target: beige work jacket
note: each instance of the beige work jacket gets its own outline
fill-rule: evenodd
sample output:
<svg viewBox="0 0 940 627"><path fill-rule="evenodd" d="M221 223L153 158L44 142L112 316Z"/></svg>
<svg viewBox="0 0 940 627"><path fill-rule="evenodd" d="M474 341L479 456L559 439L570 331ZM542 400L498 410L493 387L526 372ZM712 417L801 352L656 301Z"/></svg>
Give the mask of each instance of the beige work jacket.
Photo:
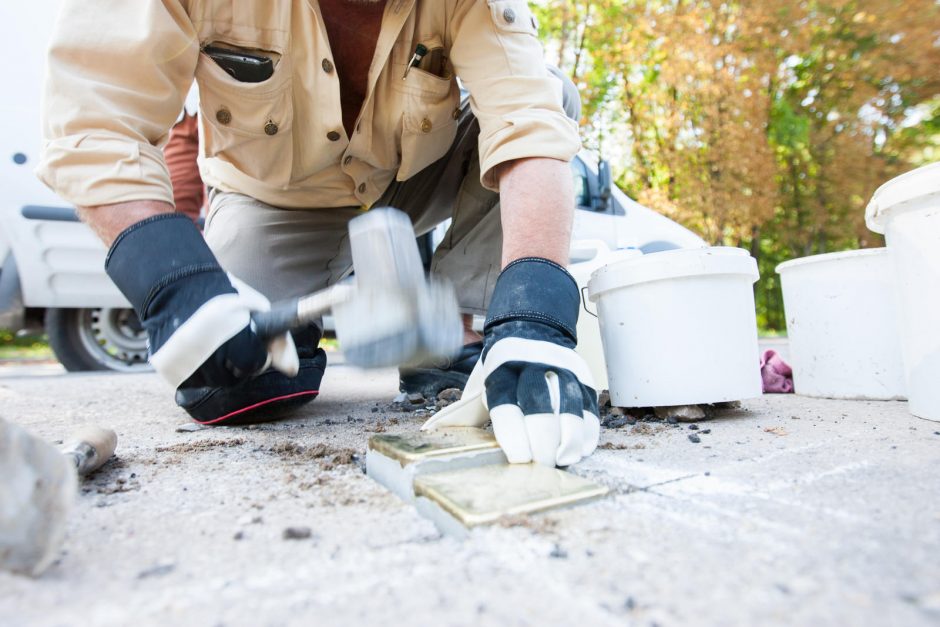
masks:
<svg viewBox="0 0 940 627"><path fill-rule="evenodd" d="M481 127L479 144L483 184L497 190L493 168L504 161L526 157L548 157L569 161L580 148L576 125L562 113L560 84L545 69L536 23L525 0L388 0L369 78L369 90L351 138L343 129L339 82L317 0L65 0L50 46L43 116L44 151L37 173L43 181L65 199L81 207L144 199L173 202L170 181L160 148L179 113L194 77L199 87L201 118L201 168L206 184L223 190L240 192L276 206L302 208L372 205L396 176L403 181L442 156L455 138L459 75ZM237 82L202 51L208 43L264 51L277 60L272 77L260 83ZM428 47L428 56L402 79L418 43Z"/></svg>

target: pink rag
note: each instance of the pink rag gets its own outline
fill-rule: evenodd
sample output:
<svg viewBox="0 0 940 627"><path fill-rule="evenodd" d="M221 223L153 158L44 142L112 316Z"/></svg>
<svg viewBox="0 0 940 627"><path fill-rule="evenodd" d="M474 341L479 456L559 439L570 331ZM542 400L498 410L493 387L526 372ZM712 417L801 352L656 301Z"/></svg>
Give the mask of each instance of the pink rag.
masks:
<svg viewBox="0 0 940 627"><path fill-rule="evenodd" d="M766 393L794 393L794 387L791 368L774 350L768 350L763 353L760 366L763 385L763 391Z"/></svg>

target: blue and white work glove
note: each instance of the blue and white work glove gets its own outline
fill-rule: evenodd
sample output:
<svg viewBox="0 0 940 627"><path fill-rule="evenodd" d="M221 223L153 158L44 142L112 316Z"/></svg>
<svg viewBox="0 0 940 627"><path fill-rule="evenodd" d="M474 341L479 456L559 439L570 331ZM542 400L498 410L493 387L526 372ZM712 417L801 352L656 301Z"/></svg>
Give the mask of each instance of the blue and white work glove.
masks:
<svg viewBox="0 0 940 627"><path fill-rule="evenodd" d="M270 309L269 301L262 295L223 271L197 228L186 215L168 213L142 220L123 231L112 244L105 263L107 273L134 308L149 336L150 364L173 387L232 386L272 366L290 376L296 375L300 363L289 332L267 344L252 330L250 313Z"/></svg>
<svg viewBox="0 0 940 627"><path fill-rule="evenodd" d="M485 377L485 400L498 442L511 463L537 462L549 466L568 466L591 454L597 448L599 437L598 400L590 370L583 358L575 352L577 319L581 300L576 282L564 268L548 259L524 258L513 262L504 269L497 280L484 328L483 368Z"/></svg>

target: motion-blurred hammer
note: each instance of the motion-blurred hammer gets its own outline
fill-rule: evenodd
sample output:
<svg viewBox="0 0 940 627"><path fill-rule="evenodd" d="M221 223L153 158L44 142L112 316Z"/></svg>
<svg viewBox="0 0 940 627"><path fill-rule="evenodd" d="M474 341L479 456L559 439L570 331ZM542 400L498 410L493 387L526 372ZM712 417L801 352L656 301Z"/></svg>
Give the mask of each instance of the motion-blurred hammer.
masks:
<svg viewBox="0 0 940 627"><path fill-rule="evenodd" d="M377 208L353 219L349 222L349 239L356 284L343 283L300 298L274 304L270 311L254 313L252 318L255 329L263 338L273 338L290 329L302 328L332 309L337 336L347 362L353 365L370 368L416 363L429 359L452 356L461 348L463 332L455 293L450 285L426 278L415 239L412 223L406 214L393 208Z"/></svg>

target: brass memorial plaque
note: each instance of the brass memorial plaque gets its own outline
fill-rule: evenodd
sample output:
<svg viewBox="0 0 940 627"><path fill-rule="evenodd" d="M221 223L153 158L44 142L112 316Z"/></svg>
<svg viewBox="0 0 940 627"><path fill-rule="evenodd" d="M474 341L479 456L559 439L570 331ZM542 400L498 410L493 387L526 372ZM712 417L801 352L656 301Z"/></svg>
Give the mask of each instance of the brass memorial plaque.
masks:
<svg viewBox="0 0 940 627"><path fill-rule="evenodd" d="M463 525L469 527L491 523L504 516L532 513L586 502L607 495L608 489L583 478L561 470L532 463L491 465L419 476L414 481L415 497L424 497L434 502Z"/></svg>
<svg viewBox="0 0 940 627"><path fill-rule="evenodd" d="M396 435L376 435L369 439L369 449L399 462L402 466L426 459L498 448L498 444L492 434L481 429L465 427L457 427L425 432L418 432Z"/></svg>

